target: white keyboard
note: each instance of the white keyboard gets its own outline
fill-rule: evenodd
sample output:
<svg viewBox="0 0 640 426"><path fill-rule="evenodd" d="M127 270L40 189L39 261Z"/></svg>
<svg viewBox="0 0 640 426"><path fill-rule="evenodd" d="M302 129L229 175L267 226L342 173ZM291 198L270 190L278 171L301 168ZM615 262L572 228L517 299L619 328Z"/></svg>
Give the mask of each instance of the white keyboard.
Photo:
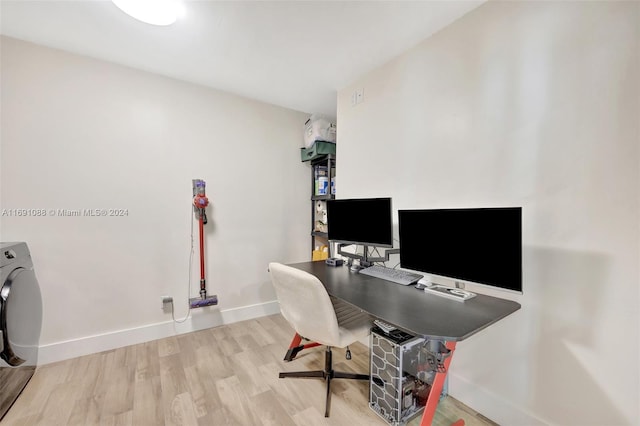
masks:
<svg viewBox="0 0 640 426"><path fill-rule="evenodd" d="M373 265L373 266L360 270L359 273L393 282L402 285L409 285L414 283L423 278L423 275L418 274L377 265Z"/></svg>

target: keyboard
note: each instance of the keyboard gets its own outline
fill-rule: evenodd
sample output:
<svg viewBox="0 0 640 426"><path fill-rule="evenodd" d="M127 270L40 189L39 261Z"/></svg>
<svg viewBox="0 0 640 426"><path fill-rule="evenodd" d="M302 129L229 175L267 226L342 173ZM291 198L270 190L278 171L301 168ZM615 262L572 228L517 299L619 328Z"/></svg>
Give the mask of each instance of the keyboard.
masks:
<svg viewBox="0 0 640 426"><path fill-rule="evenodd" d="M409 285L414 283L423 278L423 275L418 274L377 265L374 265L360 270L359 273L393 282L402 285Z"/></svg>

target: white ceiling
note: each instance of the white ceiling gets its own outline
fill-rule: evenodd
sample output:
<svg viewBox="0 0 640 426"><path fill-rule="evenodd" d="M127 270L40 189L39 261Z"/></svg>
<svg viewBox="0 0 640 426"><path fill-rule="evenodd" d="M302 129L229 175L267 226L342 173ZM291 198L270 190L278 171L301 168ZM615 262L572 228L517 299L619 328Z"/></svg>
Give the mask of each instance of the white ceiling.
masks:
<svg viewBox="0 0 640 426"><path fill-rule="evenodd" d="M211 87L284 107L311 113L336 114L336 92L362 75L412 47L469 11L481 5L485 1L251 1L186 1L185 14L175 25L164 27L147 25L127 16L108 1L2 0L0 4L1 23L0 32L5 35Z"/></svg>

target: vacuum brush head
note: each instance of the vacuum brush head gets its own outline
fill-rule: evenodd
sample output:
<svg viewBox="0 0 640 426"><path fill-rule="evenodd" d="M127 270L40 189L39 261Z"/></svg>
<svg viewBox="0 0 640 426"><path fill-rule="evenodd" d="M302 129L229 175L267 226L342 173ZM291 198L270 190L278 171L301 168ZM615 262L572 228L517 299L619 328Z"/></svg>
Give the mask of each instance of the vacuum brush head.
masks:
<svg viewBox="0 0 640 426"><path fill-rule="evenodd" d="M216 295L211 295L213 296L208 296L205 298L195 297L197 298L190 298L189 303L190 309L199 308L208 306L217 305L218 303L218 299Z"/></svg>

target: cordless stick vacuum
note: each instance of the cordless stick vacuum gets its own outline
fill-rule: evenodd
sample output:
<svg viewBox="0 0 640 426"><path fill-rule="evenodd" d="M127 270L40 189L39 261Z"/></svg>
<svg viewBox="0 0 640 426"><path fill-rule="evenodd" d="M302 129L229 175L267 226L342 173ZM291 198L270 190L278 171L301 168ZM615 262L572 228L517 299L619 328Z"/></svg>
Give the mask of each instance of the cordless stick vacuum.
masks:
<svg viewBox="0 0 640 426"><path fill-rule="evenodd" d="M199 241L200 263L200 296L195 298L190 298L189 303L191 309L214 305L218 305L217 295L207 296L204 260L204 226L207 222L205 209L209 202L205 192L206 184L204 180L198 179L192 180L193 188L193 202L195 217L199 224Z"/></svg>

